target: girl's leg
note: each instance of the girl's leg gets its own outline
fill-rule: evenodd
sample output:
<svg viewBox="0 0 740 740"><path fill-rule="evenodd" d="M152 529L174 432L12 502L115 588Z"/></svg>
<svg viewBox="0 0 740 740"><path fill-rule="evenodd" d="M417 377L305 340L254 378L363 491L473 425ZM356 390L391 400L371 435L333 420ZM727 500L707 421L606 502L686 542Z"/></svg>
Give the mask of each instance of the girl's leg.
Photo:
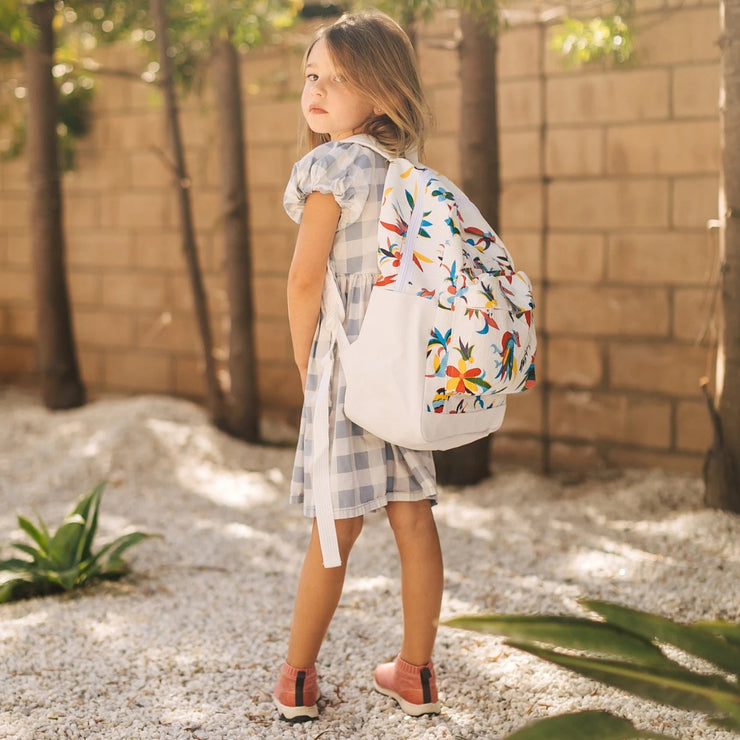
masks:
<svg viewBox="0 0 740 740"><path fill-rule="evenodd" d="M362 529L363 516L347 519L339 519L335 521L342 566L334 568L324 568L322 559L317 527L315 522L299 581L294 610L287 657L287 663L296 668L307 668L314 664L334 613L341 597L347 562L351 550Z"/></svg>
<svg viewBox="0 0 740 740"><path fill-rule="evenodd" d="M387 514L392 527L400 555L403 617L403 638L400 655L404 661L417 666L422 666L430 662L436 636L443 591L443 565L441 549L430 501L423 500L412 502L390 502L387 506Z"/></svg>

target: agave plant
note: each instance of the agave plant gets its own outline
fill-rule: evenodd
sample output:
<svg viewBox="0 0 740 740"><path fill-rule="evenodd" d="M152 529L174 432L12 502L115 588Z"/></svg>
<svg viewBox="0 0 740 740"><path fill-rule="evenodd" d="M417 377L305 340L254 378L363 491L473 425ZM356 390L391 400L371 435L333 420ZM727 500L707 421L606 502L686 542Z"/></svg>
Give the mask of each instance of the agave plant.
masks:
<svg viewBox="0 0 740 740"><path fill-rule="evenodd" d="M100 502L106 482L102 481L81 498L52 536L40 516L36 526L26 517L19 515L17 519L19 527L30 537L34 544L16 543L12 546L32 559L12 558L0 562L0 572L5 571L14 574L11 578L0 582L0 603L36 595L43 595L77 588L96 578L117 578L127 572L128 567L121 556L124 551L151 535L136 531L122 536L93 553L93 541L97 531Z"/></svg>
<svg viewBox="0 0 740 740"><path fill-rule="evenodd" d="M740 624L720 621L700 621L689 624L680 624L660 616L597 600L581 600L581 604L599 617L479 615L458 618L445 622L449 626L507 636L509 645L598 681L648 699L681 709L706 713L709 722L724 729L740 731ZM538 721L509 736L509 740L573 740L597 738L604 740L627 740L631 738L667 738L672 736L636 729L628 720L603 712L588 711L553 717ZM667 644L685 654L705 661L701 670L692 669L668 656L662 648Z"/></svg>

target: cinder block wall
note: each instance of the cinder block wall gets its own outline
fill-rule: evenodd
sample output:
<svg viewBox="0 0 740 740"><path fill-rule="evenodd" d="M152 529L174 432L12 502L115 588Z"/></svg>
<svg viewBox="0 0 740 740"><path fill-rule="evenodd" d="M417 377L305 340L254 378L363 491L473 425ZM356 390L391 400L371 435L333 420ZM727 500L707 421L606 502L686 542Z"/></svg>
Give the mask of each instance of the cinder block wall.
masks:
<svg viewBox="0 0 740 740"><path fill-rule="evenodd" d="M707 221L716 217L719 162L717 4L687 0L678 8L653 0L639 3L638 62L631 70L565 69L550 49L547 28L537 23L516 23L500 37L499 90L503 186L501 234L517 261L536 281L541 344L538 388L511 401L505 431L495 436L494 455L536 467L582 471L611 465L657 466L698 471L711 434L698 386L700 376L711 374L715 337L712 312L718 268L716 234L707 231ZM152 392L203 397L202 362L178 232L176 203L167 162L163 115L158 95L144 84L105 77L96 96L94 130L78 145L77 168L64 179L69 276L83 376L91 392ZM282 212L281 195L297 152L299 52L288 47L249 54L244 69L260 389L266 416L295 424L301 399L288 333L285 282L296 229ZM32 383L34 326L26 162L0 162L0 380ZM221 359L227 328L219 205L219 153L211 90L207 82L201 95L188 97L183 106L183 122L199 246ZM458 180L457 131L461 114L457 54L450 46L454 17L442 16L424 30L420 46L421 65L437 121L426 152L428 162ZM130 49L107 53L110 67L132 66Z"/></svg>

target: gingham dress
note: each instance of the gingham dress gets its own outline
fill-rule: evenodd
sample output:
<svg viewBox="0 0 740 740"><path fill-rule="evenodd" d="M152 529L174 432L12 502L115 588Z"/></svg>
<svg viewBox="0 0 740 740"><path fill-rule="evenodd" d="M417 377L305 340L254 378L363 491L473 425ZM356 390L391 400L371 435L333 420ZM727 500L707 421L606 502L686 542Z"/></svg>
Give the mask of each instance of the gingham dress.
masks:
<svg viewBox="0 0 740 740"><path fill-rule="evenodd" d="M299 436L290 492L290 502L302 504L306 516L316 516L312 478L313 452L316 447L314 417L322 359L328 356L332 363L329 393L329 441L330 481L334 519L353 517L385 506L390 501L410 501L437 498L432 452L408 450L383 441L348 420L343 411L345 380L330 333L326 329L322 310L311 350ZM374 282L379 274L377 263L377 238L379 213L387 162L382 156L358 143L337 141L326 143L316 148L295 164L284 197L284 208L293 221L300 222L306 197L313 192L332 193L342 209L329 260L345 309L344 328L351 343L358 335Z"/></svg>

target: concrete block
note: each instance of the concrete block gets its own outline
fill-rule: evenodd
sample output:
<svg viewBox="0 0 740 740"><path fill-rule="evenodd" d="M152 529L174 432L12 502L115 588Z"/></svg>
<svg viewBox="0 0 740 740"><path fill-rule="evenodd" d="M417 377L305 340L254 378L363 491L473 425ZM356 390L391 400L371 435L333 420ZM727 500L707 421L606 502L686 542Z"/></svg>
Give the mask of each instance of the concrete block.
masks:
<svg viewBox="0 0 740 740"><path fill-rule="evenodd" d="M556 282L560 281L569 282L601 282L605 277L605 240L603 234L597 233L574 233L550 232L547 239L547 275L549 280Z"/></svg>
<svg viewBox="0 0 740 740"><path fill-rule="evenodd" d="M135 334L136 338L136 346L143 349L155 349L165 351L174 355L187 354L196 355L201 349L201 342L197 324L194 316L180 312L174 313L167 311L153 313L139 314L136 318Z"/></svg>
<svg viewBox="0 0 740 740"><path fill-rule="evenodd" d="M95 349L108 348L121 348L134 346L134 316L129 313L118 311L112 311L99 308L95 309L77 308L73 314L75 335L80 345Z"/></svg>
<svg viewBox="0 0 740 740"><path fill-rule="evenodd" d="M638 179L612 179L602 180L555 181L548 187L550 224L553 229L590 231L601 230L615 230L648 227L667 227L669 220L669 182L665 179L642 178Z"/></svg>
<svg viewBox="0 0 740 740"><path fill-rule="evenodd" d="M720 167L719 126L718 121L682 121L633 126L610 127L607 132L607 171L616 175L631 174L655 175L660 174L691 175L697 174L715 173Z"/></svg>
<svg viewBox="0 0 740 740"><path fill-rule="evenodd" d="M102 296L103 306L136 309L159 309L168 306L167 283L163 273L146 273L127 271L105 273L102 277Z"/></svg>
<svg viewBox="0 0 740 740"><path fill-rule="evenodd" d="M552 470L566 472L579 472L583 473L602 469L606 466L600 446L584 443L576 443L554 442L550 446L550 464Z"/></svg>
<svg viewBox="0 0 740 740"><path fill-rule="evenodd" d="M604 131L601 127L571 128L550 129L547 134L546 151L546 172L551 177L592 176L597 176L604 173Z"/></svg>
<svg viewBox="0 0 740 740"><path fill-rule="evenodd" d="M604 351L600 340L580 339L573 339L558 337L552 337L547 343L543 358L546 369L544 374L548 382L554 386L568 386L578 388L596 388L602 385L604 381Z"/></svg>
<svg viewBox="0 0 740 740"><path fill-rule="evenodd" d="M639 68L631 70L617 70L609 72L589 73L548 79L546 99L548 122L552 125L573 124L581 126L595 123L610 124L621 122L663 119L668 118L670 107L670 75L668 70Z"/></svg>
<svg viewBox="0 0 740 740"><path fill-rule="evenodd" d="M68 271L68 284L71 298L75 311L78 306L92 306L96 305L100 302L101 286L99 275L94 271L83 271L74 269Z"/></svg>
<svg viewBox="0 0 740 740"><path fill-rule="evenodd" d="M31 342L19 342L5 339L0 337L0 378L13 382L28 379L36 374L35 348Z"/></svg>
<svg viewBox="0 0 740 740"><path fill-rule="evenodd" d="M701 61L716 61L719 57L719 47L717 43L719 34L719 5L709 7L680 9L676 8L651 18L649 33L638 34L636 38L635 50L644 65L660 65L679 64L688 60L695 63Z"/></svg>
<svg viewBox="0 0 740 740"><path fill-rule="evenodd" d="M4 312L5 320L0 326L3 336L8 337L14 340L26 340L31 341L35 340L36 332L36 311L34 307L26 306L19 306L9 305Z"/></svg>
<svg viewBox="0 0 740 740"><path fill-rule="evenodd" d="M29 268L32 260L32 251L30 234L27 229L14 229L6 232L5 243L5 261L7 265L22 268Z"/></svg>
<svg viewBox="0 0 740 740"><path fill-rule="evenodd" d="M253 294L257 319L287 319L287 305L286 278L269 276L264 276L255 282Z"/></svg>
<svg viewBox="0 0 740 740"><path fill-rule="evenodd" d="M510 253L517 269L522 270L529 276L532 281L540 281L543 275L542 260L541 231L512 230L505 241L505 245Z"/></svg>
<svg viewBox="0 0 740 740"><path fill-rule="evenodd" d="M179 356L175 358L175 382L174 389L177 394L197 399L204 398L206 394L205 369L202 359L194 357L185 357Z"/></svg>
<svg viewBox="0 0 740 740"><path fill-rule="evenodd" d="M720 72L719 65L715 63L686 66L678 66L673 69L673 114L678 118L687 118L710 117L716 119L719 114L719 102Z"/></svg>
<svg viewBox="0 0 740 740"><path fill-rule="evenodd" d="M670 326L670 308L668 292L650 287L571 286L554 285L549 292L546 307L546 324L551 335L563 334L568 336L655 337L666 337Z"/></svg>
<svg viewBox="0 0 740 740"><path fill-rule="evenodd" d="M719 304L717 296L717 289L713 284L706 287L688 288L681 288L674 290L673 305L673 337L682 342L707 346L715 346L718 338L718 312Z"/></svg>
<svg viewBox="0 0 740 740"><path fill-rule="evenodd" d="M96 228L92 229L77 229L69 231L67 242L67 257L69 265L73 267L125 267L132 264L132 242L131 235L126 231Z"/></svg>
<svg viewBox="0 0 740 740"><path fill-rule="evenodd" d="M699 380L710 373L712 366L712 353L709 348L692 345L668 343L652 343L644 341L614 342L609 345L608 353L610 386L616 389L632 389L647 393L686 397L697 397L699 393Z"/></svg>
<svg viewBox="0 0 740 740"><path fill-rule="evenodd" d="M506 131L501 133L500 140L501 176L504 181L541 177L541 146L539 132L527 130L525 131Z"/></svg>
<svg viewBox="0 0 740 740"><path fill-rule="evenodd" d="M154 353L143 350L130 350L117 352L109 351L104 358L104 381L106 386L112 390L167 393L173 391L173 359L165 353Z"/></svg>
<svg viewBox="0 0 740 740"><path fill-rule="evenodd" d="M438 134L455 134L459 131L462 113L461 92L459 80L453 84L442 86L435 85L430 91L428 97L434 120L434 131Z"/></svg>
<svg viewBox="0 0 740 740"><path fill-rule="evenodd" d="M681 401L677 403L676 414L676 447L681 450L705 454L712 444L712 427L708 410L704 401Z"/></svg>
<svg viewBox="0 0 740 740"><path fill-rule="evenodd" d="M121 193L115 198L117 207L115 226L131 226L151 228L167 228L173 225L177 220L174 197L168 190L157 189L141 190L137 190Z"/></svg>
<svg viewBox="0 0 740 740"><path fill-rule="evenodd" d="M619 468L651 468L680 473L685 473L695 476L701 475L703 463L703 455L689 453L685 451L673 453L669 452L663 453L647 450L638 449L634 447L624 448L614 446L607 448L606 453L607 462L609 466Z"/></svg>
<svg viewBox="0 0 740 740"><path fill-rule="evenodd" d="M263 318L256 322L254 328L255 332L254 337L256 353L258 360L267 362L271 359L280 363L290 364L293 360L293 351L289 324L287 320L271 318Z"/></svg>
<svg viewBox="0 0 740 740"><path fill-rule="evenodd" d="M181 245L181 237L180 232L174 229L158 230L147 229L134 231L131 235L132 247L131 265L146 270L159 270L178 271L185 270L186 264Z"/></svg>
<svg viewBox="0 0 740 740"><path fill-rule="evenodd" d="M538 179L534 181L526 181L508 182L503 185L500 203L501 219L501 229L504 234L511 229L523 229L529 231L540 228L542 224L542 215L543 195L542 184Z"/></svg>
<svg viewBox="0 0 740 740"><path fill-rule="evenodd" d="M30 196L28 192L24 191L5 191L0 199L0 224L4 228L8 229L25 228L29 227L31 215L30 204Z"/></svg>
<svg viewBox="0 0 740 740"><path fill-rule="evenodd" d="M13 304L26 305L31 304L34 300L34 286L31 273L21 268L11 268L9 267L0 271L0 300L7 305Z"/></svg>
<svg viewBox="0 0 740 740"><path fill-rule="evenodd" d="M542 118L542 110L540 88L540 82L536 79L516 79L518 80L500 81L498 88L499 124L502 131L513 128L535 127L540 125Z"/></svg>
<svg viewBox="0 0 740 740"><path fill-rule="evenodd" d="M507 434L513 433L520 434L534 434L539 435L543 433L543 402L541 393L536 387L523 393L511 395L507 399L507 407L506 416L503 428Z"/></svg>
<svg viewBox="0 0 740 740"><path fill-rule="evenodd" d="M508 28L499 35L498 67L497 71L499 79L504 80L511 78L528 77L534 77L540 74L541 59L543 52L539 27L534 26Z"/></svg>
<svg viewBox="0 0 740 740"><path fill-rule="evenodd" d="M669 401L655 399L649 396L591 392L587 391L568 391L561 393L552 393L550 399L550 417L552 434L570 441L581 440L589 442L604 441L627 443L632 445L668 449L671 439L671 406Z"/></svg>
<svg viewBox="0 0 740 740"><path fill-rule="evenodd" d="M694 176L677 178L673 179L672 206L672 225L676 228L693 228L706 229L709 221L719 219L719 184L717 174L708 176Z"/></svg>
<svg viewBox="0 0 740 740"><path fill-rule="evenodd" d="M645 284L676 285L706 285L711 279L717 258L714 246L703 232L680 232L646 233L633 232L614 235L609 239L608 254L608 278L611 282Z"/></svg>
<svg viewBox="0 0 740 740"><path fill-rule="evenodd" d="M502 430L492 435L491 440L492 453L491 466L494 472L511 467L521 467L533 472L542 472L544 455L542 442L538 439L516 435L510 436Z"/></svg>

